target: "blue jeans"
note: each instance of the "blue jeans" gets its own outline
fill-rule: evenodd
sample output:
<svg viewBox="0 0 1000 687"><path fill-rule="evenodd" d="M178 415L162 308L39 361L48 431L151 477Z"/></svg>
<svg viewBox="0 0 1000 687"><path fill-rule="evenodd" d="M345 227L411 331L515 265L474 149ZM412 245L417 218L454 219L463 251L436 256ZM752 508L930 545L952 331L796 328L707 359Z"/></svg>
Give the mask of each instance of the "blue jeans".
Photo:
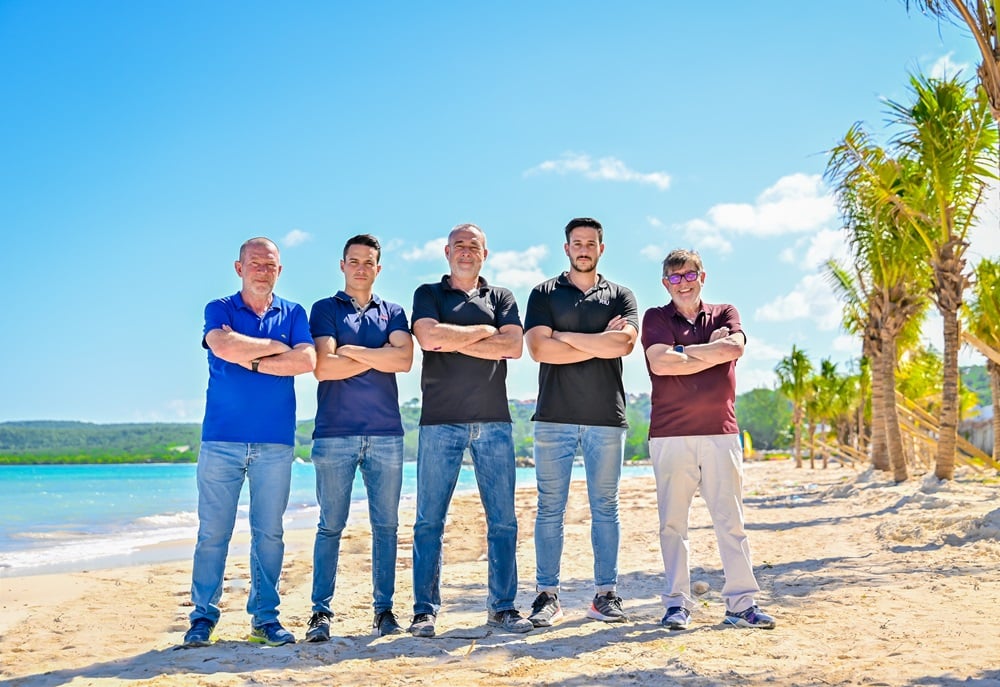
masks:
<svg viewBox="0 0 1000 687"><path fill-rule="evenodd" d="M542 422L534 422L534 452L538 498L535 532L537 590L558 593L560 580L560 563L564 540L564 520L574 459L578 448L582 448L591 516L591 541L593 553L595 586L598 593L616 590L618 553L620 536L619 510L619 486L624 449L625 428Z"/></svg>
<svg viewBox="0 0 1000 687"><path fill-rule="evenodd" d="M414 614L437 613L441 605L440 581L444 524L460 471L465 450L469 448L487 523L488 569L488 608L494 612L513 609L517 590L517 570L516 557L517 523L514 506L515 466L511 423L496 422L420 426L417 466L417 507L413 549Z"/></svg>
<svg viewBox="0 0 1000 687"><path fill-rule="evenodd" d="M221 597L226 558L236 519L238 502L244 481L249 481L250 499L249 517L251 534L250 557L251 585L246 607L255 628L278 619L278 589L284 551L282 519L288 502L293 458L293 446L280 444L205 441L201 445L197 467L199 529L193 560L191 596L194 608L190 615L191 622L202 617L216 624L220 616L219 601Z"/></svg>
<svg viewBox="0 0 1000 687"><path fill-rule="evenodd" d="M372 533L372 579L375 614L393 607L397 546L398 511L402 480L403 454L403 436L348 436L315 439L311 457L316 471L316 493L321 512L314 547L312 611L332 614L331 603L334 594L342 533L348 518L355 475L359 466L367 492L369 517Z"/></svg>

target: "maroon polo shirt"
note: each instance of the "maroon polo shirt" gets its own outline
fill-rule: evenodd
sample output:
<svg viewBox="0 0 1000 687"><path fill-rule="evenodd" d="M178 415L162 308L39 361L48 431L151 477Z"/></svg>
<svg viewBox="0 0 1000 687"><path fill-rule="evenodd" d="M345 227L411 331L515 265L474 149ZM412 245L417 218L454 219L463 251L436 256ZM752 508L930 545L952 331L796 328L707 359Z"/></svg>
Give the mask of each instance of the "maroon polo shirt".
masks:
<svg viewBox="0 0 1000 687"><path fill-rule="evenodd" d="M735 361L717 365L692 375L653 375L646 358L646 365L652 384L649 438L735 434L739 433L735 412ZM714 305L703 303L693 323L677 312L673 303L646 310L642 321L641 341L644 350L655 344L680 345L708 344L711 333L722 326L727 326L731 333L742 332L739 315L735 307L727 304Z"/></svg>

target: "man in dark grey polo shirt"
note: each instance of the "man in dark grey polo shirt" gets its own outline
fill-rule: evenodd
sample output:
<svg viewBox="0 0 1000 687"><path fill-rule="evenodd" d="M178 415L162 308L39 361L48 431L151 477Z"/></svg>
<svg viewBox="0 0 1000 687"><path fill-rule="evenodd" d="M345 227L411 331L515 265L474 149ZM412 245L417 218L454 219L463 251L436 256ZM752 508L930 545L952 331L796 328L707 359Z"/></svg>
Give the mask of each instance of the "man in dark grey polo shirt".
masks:
<svg viewBox="0 0 1000 687"><path fill-rule="evenodd" d="M591 531L596 595L586 615L607 622L627 621L617 589L619 538L618 494L626 428L622 357L631 353L638 334L637 302L631 290L607 280L597 272L597 264L604 250L602 224L591 218L575 218L566 225L564 250L570 262L568 271L535 287L529 296L524 335L530 355L540 363L538 397L534 417L534 449L538 494L538 508L535 529L537 595L530 619L536 627L551 626L563 617L558 597L564 520L574 459L582 451L592 518Z"/></svg>
<svg viewBox="0 0 1000 687"><path fill-rule="evenodd" d="M413 548L414 617L409 630L414 636L433 637L440 604L440 581L444 524L466 449L471 455L487 522L488 572L488 624L513 632L528 632L534 626L513 607L517 590L516 542L517 522L514 507L515 468L511 421L506 390L506 361L522 355L523 332L515 298L508 289L487 284L479 273L488 254L485 233L474 224L460 224L450 232L445 252L451 271L436 283L422 285L415 291L412 312L413 332L423 352L421 376L422 401L417 464L417 509Z"/></svg>

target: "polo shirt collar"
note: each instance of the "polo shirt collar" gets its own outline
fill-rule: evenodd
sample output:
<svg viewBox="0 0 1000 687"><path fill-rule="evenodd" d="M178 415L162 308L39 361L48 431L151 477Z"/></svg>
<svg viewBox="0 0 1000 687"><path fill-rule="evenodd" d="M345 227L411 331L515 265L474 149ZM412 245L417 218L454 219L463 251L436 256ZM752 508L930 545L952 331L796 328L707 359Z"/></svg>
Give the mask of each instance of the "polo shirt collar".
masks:
<svg viewBox="0 0 1000 687"><path fill-rule="evenodd" d="M449 290L457 291L461 293L465 293L463 290L453 287L450 282L450 274L446 274L442 276L441 283L444 289ZM480 275L478 278L478 289L481 291L489 286L487 280Z"/></svg>
<svg viewBox="0 0 1000 687"><path fill-rule="evenodd" d="M352 304L353 298L343 290L339 290L334 296L334 298L348 304ZM369 307L374 307L379 308L382 304L382 299L377 294L373 292Z"/></svg>
<svg viewBox="0 0 1000 687"><path fill-rule="evenodd" d="M568 271L565 271L558 277L556 282L557 286L568 287L575 289L579 288L571 282L568 275ZM605 278L598 272L598 278L594 287L587 291L587 293L600 289L609 288L609 285Z"/></svg>
<svg viewBox="0 0 1000 687"><path fill-rule="evenodd" d="M673 317L678 317L687 321L686 317L679 313L673 301L670 301L665 307L667 315ZM696 315L696 320L703 314L709 315L711 313L703 300L700 303L699 311Z"/></svg>
<svg viewBox="0 0 1000 687"><path fill-rule="evenodd" d="M242 308L254 313L256 316L256 312L245 303L241 292L235 292L234 301L237 305L238 308ZM279 308L279 302L280 300L278 296L272 292L272 301L269 310Z"/></svg>

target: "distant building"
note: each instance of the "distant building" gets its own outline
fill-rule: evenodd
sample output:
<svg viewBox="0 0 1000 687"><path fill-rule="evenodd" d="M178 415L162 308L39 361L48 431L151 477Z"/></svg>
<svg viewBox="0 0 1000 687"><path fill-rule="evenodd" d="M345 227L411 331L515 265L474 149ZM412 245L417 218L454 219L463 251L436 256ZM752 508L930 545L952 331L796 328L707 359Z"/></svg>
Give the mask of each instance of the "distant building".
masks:
<svg viewBox="0 0 1000 687"><path fill-rule="evenodd" d="M993 405L975 407L973 417L962 421L959 426L959 433L976 447L988 455L992 454L994 440L993 419Z"/></svg>

